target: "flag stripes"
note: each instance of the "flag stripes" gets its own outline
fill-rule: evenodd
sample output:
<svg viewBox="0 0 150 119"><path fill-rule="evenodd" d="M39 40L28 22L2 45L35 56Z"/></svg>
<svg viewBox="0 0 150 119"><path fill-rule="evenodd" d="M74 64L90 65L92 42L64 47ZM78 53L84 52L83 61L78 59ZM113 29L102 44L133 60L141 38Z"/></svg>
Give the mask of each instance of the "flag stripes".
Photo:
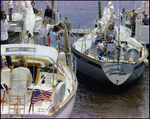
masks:
<svg viewBox="0 0 150 119"><path fill-rule="evenodd" d="M42 100L40 101L44 100L48 100L52 101L49 99L51 96L52 92L41 90L35 90L33 93L32 105L33 104L34 104L39 101Z"/></svg>

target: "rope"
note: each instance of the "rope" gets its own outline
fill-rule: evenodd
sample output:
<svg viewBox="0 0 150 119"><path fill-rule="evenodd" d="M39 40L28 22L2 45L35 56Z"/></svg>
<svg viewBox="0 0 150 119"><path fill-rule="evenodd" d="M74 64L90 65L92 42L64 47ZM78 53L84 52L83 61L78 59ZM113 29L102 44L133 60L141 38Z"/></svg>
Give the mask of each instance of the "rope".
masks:
<svg viewBox="0 0 150 119"><path fill-rule="evenodd" d="M11 41L9 42L11 43L20 37L19 35L18 37Z"/></svg>
<svg viewBox="0 0 150 119"><path fill-rule="evenodd" d="M14 33L8 35L10 36L16 33L15 31Z"/></svg>

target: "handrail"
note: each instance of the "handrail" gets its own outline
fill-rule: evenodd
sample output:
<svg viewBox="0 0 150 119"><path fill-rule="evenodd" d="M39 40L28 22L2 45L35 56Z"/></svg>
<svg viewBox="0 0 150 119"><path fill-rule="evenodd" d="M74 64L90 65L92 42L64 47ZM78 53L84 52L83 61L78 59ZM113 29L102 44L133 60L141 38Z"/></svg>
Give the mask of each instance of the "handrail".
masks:
<svg viewBox="0 0 150 119"><path fill-rule="evenodd" d="M92 51L92 54L95 55L93 56L98 58L98 54L96 54L96 53ZM145 50L142 49L142 51L144 51L144 56L148 55L147 54ZM79 42L82 42L85 40L82 36L82 39L79 40ZM108 57L106 61L105 59L105 62L110 62L109 58ZM80 45L79 45L77 41L76 44L80 46L81 47L82 47L81 45L83 43L80 43ZM140 50L141 50L141 47L135 47ZM127 44L129 44L133 46L135 46L133 44L129 43ZM86 39L86 41L90 40L92 39ZM128 60L127 63L132 63L129 61ZM118 54L114 54L113 57L116 55ZM84 54L84 50L82 53ZM123 60L119 61L119 62L123 62L121 61ZM88 46L83 46L86 47L87 47ZM126 61L122 61L125 62L127 62ZM140 59L139 57L139 59L138 62ZM84 35L84 37L85 37L85 36ZM81 49L82 51L82 48ZM88 48L86 48L86 49L87 49ZM115 62L115 59L114 60ZM134 62L133 61L133 63L134 63Z"/></svg>

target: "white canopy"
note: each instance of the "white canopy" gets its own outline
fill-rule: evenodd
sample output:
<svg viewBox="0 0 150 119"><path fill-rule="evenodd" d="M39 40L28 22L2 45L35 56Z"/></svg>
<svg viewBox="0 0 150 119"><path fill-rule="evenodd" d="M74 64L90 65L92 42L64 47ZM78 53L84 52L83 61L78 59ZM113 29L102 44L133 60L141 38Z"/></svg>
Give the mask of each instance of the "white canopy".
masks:
<svg viewBox="0 0 150 119"><path fill-rule="evenodd" d="M43 46L39 45L29 44L9 44L5 45L1 45L1 56L9 56L7 55L14 56L31 56L35 57L33 56L37 57L35 56L47 57L52 61L55 63L56 62L58 57L58 53L56 49L52 47Z"/></svg>

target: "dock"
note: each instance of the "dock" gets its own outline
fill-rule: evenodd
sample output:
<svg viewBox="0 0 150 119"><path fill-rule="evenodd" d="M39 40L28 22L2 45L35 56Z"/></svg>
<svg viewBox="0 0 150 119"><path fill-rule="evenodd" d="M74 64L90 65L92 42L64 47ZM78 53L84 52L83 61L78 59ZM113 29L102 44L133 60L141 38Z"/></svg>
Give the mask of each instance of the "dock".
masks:
<svg viewBox="0 0 150 119"><path fill-rule="evenodd" d="M73 29L72 28L71 33L80 33L78 34L87 33L91 33L93 29Z"/></svg>
<svg viewBox="0 0 150 119"><path fill-rule="evenodd" d="M91 33L93 29L71 29L71 33L74 34L78 34ZM11 28L10 27L9 32L21 32L21 27L17 27L17 26L15 28ZM36 29L33 31L36 33L39 31ZM64 33L64 30L61 30L60 33Z"/></svg>

